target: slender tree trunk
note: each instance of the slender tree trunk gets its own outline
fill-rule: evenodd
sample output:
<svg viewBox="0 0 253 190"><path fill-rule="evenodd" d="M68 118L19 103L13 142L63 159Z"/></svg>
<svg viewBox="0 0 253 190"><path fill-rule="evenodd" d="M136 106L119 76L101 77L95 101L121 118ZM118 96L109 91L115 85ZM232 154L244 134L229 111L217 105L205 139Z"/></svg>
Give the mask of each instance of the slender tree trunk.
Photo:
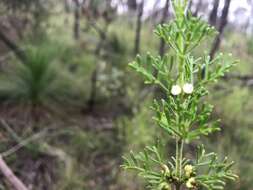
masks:
<svg viewBox="0 0 253 190"><path fill-rule="evenodd" d="M218 11L220 0L214 0L213 8L210 14L209 19L209 24L213 26L216 26L217 22L217 17Z"/></svg>
<svg viewBox="0 0 253 190"><path fill-rule="evenodd" d="M196 8L193 14L193 16L197 17L200 10L202 6L203 2L202 0L199 0L197 4Z"/></svg>
<svg viewBox="0 0 253 190"><path fill-rule="evenodd" d="M77 41L80 37L80 15L81 17L80 12L80 5L79 0L75 0L75 2L74 0L75 4L74 19L74 37Z"/></svg>
<svg viewBox="0 0 253 190"><path fill-rule="evenodd" d="M156 0L153 7L153 10L156 11L158 6L159 5L161 0Z"/></svg>
<svg viewBox="0 0 253 190"><path fill-rule="evenodd" d="M89 111L93 111L96 98L97 94L97 69L97 63L91 77L91 90L89 99L87 103L88 105L88 109ZM109 25L108 23L103 30L100 29L95 26L96 29L99 34L100 38L100 42L98 43L94 53L96 57L99 57L102 49L107 38L107 34Z"/></svg>
<svg viewBox="0 0 253 190"><path fill-rule="evenodd" d="M136 11L137 7L137 1L135 0L128 0L127 3L127 5L130 11L131 10Z"/></svg>
<svg viewBox="0 0 253 190"><path fill-rule="evenodd" d="M97 92L97 67L96 67L92 74L91 79L91 88L90 97L88 101L88 109L89 111L93 111L96 98Z"/></svg>
<svg viewBox="0 0 253 190"><path fill-rule="evenodd" d="M138 54L140 52L140 48L141 32L142 24L142 20L144 5L144 0L141 0L143 1L139 4L138 9L137 22L136 29L135 42L134 51L134 55Z"/></svg>
<svg viewBox="0 0 253 190"><path fill-rule="evenodd" d="M220 24L218 28L218 30L219 34L216 37L214 41L211 49L210 54L211 59L213 59L216 53L220 46L222 36L226 25L227 25L228 19L228 15L231 2L231 0L226 0L225 3L220 20Z"/></svg>
<svg viewBox="0 0 253 190"><path fill-rule="evenodd" d="M249 2L251 7L251 11L249 12L251 12L249 20L249 32L251 36L253 33L253 1L251 1Z"/></svg>
<svg viewBox="0 0 253 190"><path fill-rule="evenodd" d="M189 0L188 7L188 11L192 13L192 10L193 0Z"/></svg>
<svg viewBox="0 0 253 190"><path fill-rule="evenodd" d="M170 0L166 0L164 10L163 8L163 13L160 24L164 24L166 21L166 19L168 15L169 4ZM165 53L165 40L161 39L160 43L160 47L159 52L160 56L163 57Z"/></svg>
<svg viewBox="0 0 253 190"><path fill-rule="evenodd" d="M15 190L28 190L28 189L16 175L15 177L15 175L5 162L1 156L0 157L0 170L4 176L12 186Z"/></svg>
<svg viewBox="0 0 253 190"><path fill-rule="evenodd" d="M68 0L64 0L64 7L66 12L69 13L70 12L70 8L69 1Z"/></svg>
<svg viewBox="0 0 253 190"><path fill-rule="evenodd" d="M150 16L151 30L153 31L154 26L158 25L157 24L156 21L156 17L153 15L156 15L156 13L159 8L159 7L161 0L156 0L154 3L153 7L152 8L152 12L153 13L149 14L154 16Z"/></svg>

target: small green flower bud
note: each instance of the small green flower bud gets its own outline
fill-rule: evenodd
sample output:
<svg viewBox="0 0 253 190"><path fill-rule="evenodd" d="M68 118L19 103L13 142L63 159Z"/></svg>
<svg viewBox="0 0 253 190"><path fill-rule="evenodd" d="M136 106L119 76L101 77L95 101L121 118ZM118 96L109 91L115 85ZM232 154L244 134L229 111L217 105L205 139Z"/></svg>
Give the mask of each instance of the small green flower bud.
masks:
<svg viewBox="0 0 253 190"><path fill-rule="evenodd" d="M185 173L186 177L191 177L191 176L193 172L193 166L191 165L186 165L184 168Z"/></svg>

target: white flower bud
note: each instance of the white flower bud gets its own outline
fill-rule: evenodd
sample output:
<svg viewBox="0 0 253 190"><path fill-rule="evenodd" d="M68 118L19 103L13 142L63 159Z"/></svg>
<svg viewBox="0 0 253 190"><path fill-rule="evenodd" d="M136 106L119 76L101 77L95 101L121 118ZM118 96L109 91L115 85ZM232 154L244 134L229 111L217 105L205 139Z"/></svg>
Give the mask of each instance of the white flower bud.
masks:
<svg viewBox="0 0 253 190"><path fill-rule="evenodd" d="M191 94L192 93L194 88L192 84L188 83L186 83L185 85L184 83L183 89L184 93L189 94Z"/></svg>
<svg viewBox="0 0 253 190"><path fill-rule="evenodd" d="M172 95L176 96L180 94L181 92L182 91L180 86L178 85L173 85L171 89L171 91Z"/></svg>

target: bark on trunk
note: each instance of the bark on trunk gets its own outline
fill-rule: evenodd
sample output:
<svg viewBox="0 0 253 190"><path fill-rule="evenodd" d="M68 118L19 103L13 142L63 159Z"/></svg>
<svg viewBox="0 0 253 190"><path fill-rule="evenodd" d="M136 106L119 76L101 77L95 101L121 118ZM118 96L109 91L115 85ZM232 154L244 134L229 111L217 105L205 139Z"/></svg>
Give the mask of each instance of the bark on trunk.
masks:
<svg viewBox="0 0 253 190"><path fill-rule="evenodd" d="M93 111L97 94L97 73L97 65L96 65L91 77L91 89L90 96L87 103L88 105L88 111ZM102 48L104 48L104 43L106 42L108 29L109 27L109 22L104 28L103 30L99 28L95 25L92 26L98 31L100 39L99 43L98 43L94 53L97 56L95 57L99 57L101 52Z"/></svg>
<svg viewBox="0 0 253 190"><path fill-rule="evenodd" d="M189 8L187 8L190 13L192 13L192 10L193 0L189 0L188 7Z"/></svg>
<svg viewBox="0 0 253 190"><path fill-rule="evenodd" d="M88 102L88 111L93 111L95 103L97 91L97 69L96 67L92 74L91 79L91 89L90 96Z"/></svg>
<svg viewBox="0 0 253 190"><path fill-rule="evenodd" d="M142 19L144 4L144 0L139 4L138 9L137 22L136 31L135 40L134 55L138 54L140 51L141 30L142 26L142 22L141 18Z"/></svg>
<svg viewBox="0 0 253 190"><path fill-rule="evenodd" d="M193 12L193 16L197 17L200 10L202 6L203 2L202 0L199 0L194 13Z"/></svg>
<svg viewBox="0 0 253 190"><path fill-rule="evenodd" d="M214 0L214 2L212 10L209 17L209 24L213 26L216 26L217 22L217 17L218 11L220 0Z"/></svg>
<svg viewBox="0 0 253 190"><path fill-rule="evenodd" d="M169 3L170 0L166 0L165 6L163 10L163 13L160 24L164 24L166 21L168 15ZM165 40L161 39L160 43L160 47L159 52L160 56L163 57L165 53Z"/></svg>
<svg viewBox="0 0 253 190"><path fill-rule="evenodd" d="M216 37L214 41L211 49L210 54L211 59L213 59L216 53L220 46L222 36L226 25L227 25L228 19L228 15L231 2L231 0L226 0L225 3L220 20L220 24L218 28L218 30L219 34Z"/></svg>
<svg viewBox="0 0 253 190"><path fill-rule="evenodd" d="M75 4L74 19L74 37L77 41L80 37L80 5L79 0L75 0L75 2L74 0Z"/></svg>
<svg viewBox="0 0 253 190"><path fill-rule="evenodd" d="M251 10L250 8L251 12L250 10L251 14L250 12L249 26L249 30L250 34L253 34L253 1L250 2Z"/></svg>
<svg viewBox="0 0 253 190"><path fill-rule="evenodd" d="M128 0L127 3L129 10L131 10L136 11L137 7L137 1L135 0Z"/></svg>
<svg viewBox="0 0 253 190"><path fill-rule="evenodd" d="M0 157L0 170L4 176L12 186L15 190L28 190L28 189L24 184L13 172L8 166L5 162L1 156Z"/></svg>

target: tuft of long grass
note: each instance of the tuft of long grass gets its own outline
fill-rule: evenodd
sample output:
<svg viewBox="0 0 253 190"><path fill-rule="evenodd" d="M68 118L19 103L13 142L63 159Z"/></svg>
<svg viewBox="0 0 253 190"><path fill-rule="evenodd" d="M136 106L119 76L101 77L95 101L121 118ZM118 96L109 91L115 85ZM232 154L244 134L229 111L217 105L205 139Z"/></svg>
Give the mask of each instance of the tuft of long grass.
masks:
<svg viewBox="0 0 253 190"><path fill-rule="evenodd" d="M0 96L2 100L6 100L10 103L19 104L33 105L40 106L50 106L72 104L72 105L80 103L76 100L82 100L82 95L80 87L66 67L57 61L58 56L61 52L60 47L51 44L49 45L43 44L40 46L31 46L26 49L26 64L12 62L3 73L0 79Z"/></svg>

